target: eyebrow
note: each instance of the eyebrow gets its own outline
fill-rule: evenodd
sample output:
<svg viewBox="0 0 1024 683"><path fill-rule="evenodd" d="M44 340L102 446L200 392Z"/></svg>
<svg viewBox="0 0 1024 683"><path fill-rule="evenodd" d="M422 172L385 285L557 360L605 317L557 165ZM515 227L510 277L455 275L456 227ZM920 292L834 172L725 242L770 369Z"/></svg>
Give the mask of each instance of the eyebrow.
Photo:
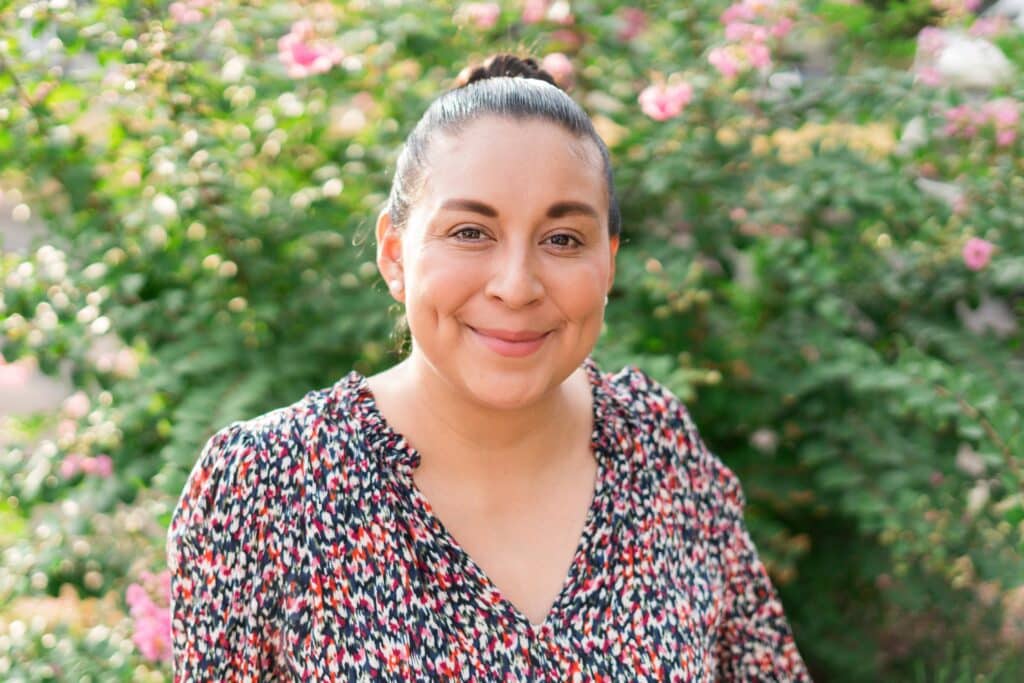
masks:
<svg viewBox="0 0 1024 683"><path fill-rule="evenodd" d="M592 206L584 202L572 201L562 201L552 204L547 211L547 218L559 218L569 215L578 214L592 217L600 221L599 213ZM486 203L469 199L454 198L446 200L441 206L442 209L464 210L481 214L490 217L498 217L498 211Z"/></svg>

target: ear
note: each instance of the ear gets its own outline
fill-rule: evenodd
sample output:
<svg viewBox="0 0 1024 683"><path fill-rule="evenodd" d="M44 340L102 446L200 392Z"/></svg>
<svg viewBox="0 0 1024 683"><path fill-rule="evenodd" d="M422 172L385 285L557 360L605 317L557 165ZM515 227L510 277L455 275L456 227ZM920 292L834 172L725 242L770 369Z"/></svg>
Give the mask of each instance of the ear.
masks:
<svg viewBox="0 0 1024 683"><path fill-rule="evenodd" d="M378 269L385 281L391 294L397 301L404 302L404 272L402 264L402 233L392 223L389 212L386 208L379 214L376 226L377 254L376 261Z"/></svg>
<svg viewBox="0 0 1024 683"><path fill-rule="evenodd" d="M610 292L614 282L616 266L616 257L620 244L620 239L618 235L610 237L609 241L610 247L610 260L609 277L607 287L607 291Z"/></svg>

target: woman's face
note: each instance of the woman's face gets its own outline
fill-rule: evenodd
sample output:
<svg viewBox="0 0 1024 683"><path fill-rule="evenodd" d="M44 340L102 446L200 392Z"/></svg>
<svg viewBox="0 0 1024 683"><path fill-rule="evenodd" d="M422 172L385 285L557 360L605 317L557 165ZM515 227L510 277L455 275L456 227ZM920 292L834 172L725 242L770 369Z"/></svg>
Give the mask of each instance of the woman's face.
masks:
<svg viewBox="0 0 1024 683"><path fill-rule="evenodd" d="M422 188L403 231L395 231L386 212L378 220L378 264L386 280L400 279L404 286L391 293L404 302L413 344L413 362L425 362L449 384L475 402L498 409L526 406L556 387L577 369L595 345L603 323L604 299L613 282L618 239L608 235L608 202L600 154L593 142L576 137L553 123L535 120L516 120L493 116L479 119L454 136L442 135L432 140Z"/></svg>

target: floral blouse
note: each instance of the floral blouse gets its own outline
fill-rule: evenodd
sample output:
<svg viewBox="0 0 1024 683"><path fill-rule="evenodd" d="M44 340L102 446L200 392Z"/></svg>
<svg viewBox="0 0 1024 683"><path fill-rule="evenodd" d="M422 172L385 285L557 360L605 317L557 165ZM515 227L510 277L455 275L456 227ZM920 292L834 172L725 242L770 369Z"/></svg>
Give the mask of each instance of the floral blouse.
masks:
<svg viewBox="0 0 1024 683"><path fill-rule="evenodd" d="M355 371L287 406L222 428L205 445L171 518L167 554L171 575L173 681L269 681L810 681L778 598L743 522L744 496L735 474L705 447L684 404L634 365L606 374L589 356L584 362L593 393L592 447L598 466L595 493L564 586L542 624L534 624L509 601L445 528L411 478L421 456L381 415L365 377Z"/></svg>

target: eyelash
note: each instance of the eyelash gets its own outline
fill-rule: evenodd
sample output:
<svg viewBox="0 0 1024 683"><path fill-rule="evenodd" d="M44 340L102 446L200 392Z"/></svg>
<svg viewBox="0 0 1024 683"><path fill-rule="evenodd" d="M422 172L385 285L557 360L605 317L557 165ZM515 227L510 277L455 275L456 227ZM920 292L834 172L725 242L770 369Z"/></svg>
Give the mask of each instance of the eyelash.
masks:
<svg viewBox="0 0 1024 683"><path fill-rule="evenodd" d="M558 233L550 236L551 238L558 237L566 237L575 242L575 244L569 245L558 245L560 249L567 249L580 248L584 243L575 236L568 233ZM463 227L453 232L451 236L459 241L463 241L474 242L479 240L474 239L470 240L465 240L458 237L460 234L468 231L483 234L483 230L479 228L467 227Z"/></svg>

